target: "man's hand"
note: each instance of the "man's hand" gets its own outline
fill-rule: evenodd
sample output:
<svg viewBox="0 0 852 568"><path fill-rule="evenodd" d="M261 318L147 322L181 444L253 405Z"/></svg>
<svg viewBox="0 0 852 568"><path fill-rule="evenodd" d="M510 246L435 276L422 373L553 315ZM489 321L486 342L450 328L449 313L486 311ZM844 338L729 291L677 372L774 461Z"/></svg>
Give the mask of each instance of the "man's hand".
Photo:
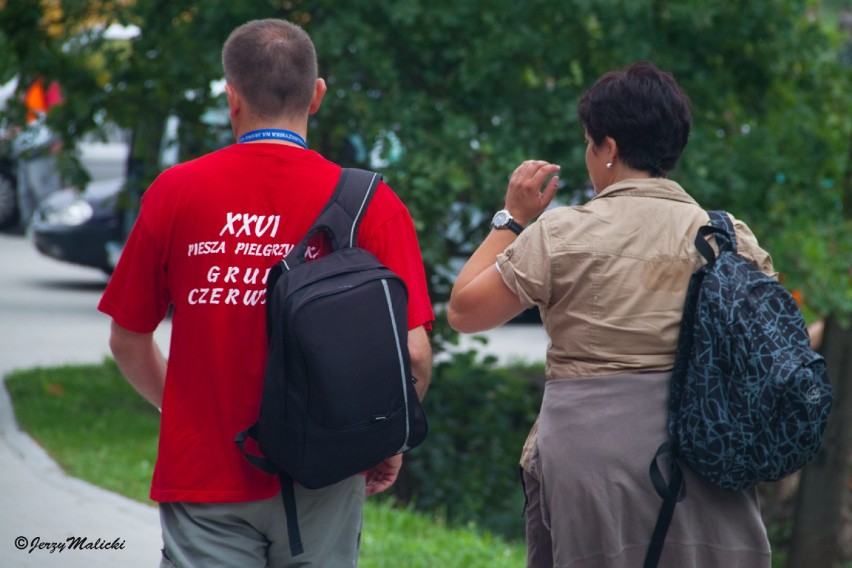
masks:
<svg viewBox="0 0 852 568"><path fill-rule="evenodd" d="M397 478L402 465L402 454L397 454L386 459L367 472L366 477L366 494L368 497L374 494L384 491L393 485Z"/></svg>

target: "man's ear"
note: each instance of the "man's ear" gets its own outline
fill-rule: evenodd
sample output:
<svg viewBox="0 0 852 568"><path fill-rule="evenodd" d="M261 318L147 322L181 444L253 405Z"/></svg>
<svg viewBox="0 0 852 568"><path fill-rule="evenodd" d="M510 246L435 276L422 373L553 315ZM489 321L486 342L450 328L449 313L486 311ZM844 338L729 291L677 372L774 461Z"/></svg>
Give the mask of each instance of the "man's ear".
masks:
<svg viewBox="0 0 852 568"><path fill-rule="evenodd" d="M319 109L323 99L327 91L327 86L323 78L317 78L315 85L314 92L309 110L309 114L315 114Z"/></svg>
<svg viewBox="0 0 852 568"><path fill-rule="evenodd" d="M227 97L229 108L229 114L232 120L239 114L242 106L242 101L239 94L230 84L226 83L225 86L225 90Z"/></svg>

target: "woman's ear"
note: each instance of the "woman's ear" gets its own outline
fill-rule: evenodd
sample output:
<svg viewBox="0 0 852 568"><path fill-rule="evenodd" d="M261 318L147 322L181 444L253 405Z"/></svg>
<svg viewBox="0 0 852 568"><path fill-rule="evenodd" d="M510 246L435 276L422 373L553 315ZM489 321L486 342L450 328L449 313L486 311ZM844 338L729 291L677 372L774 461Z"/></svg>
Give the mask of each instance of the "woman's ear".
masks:
<svg viewBox="0 0 852 568"><path fill-rule="evenodd" d="M615 163L618 157L618 148L617 143L614 138L609 136L605 136L603 141L600 146L602 153L602 157L604 157L606 162L610 162Z"/></svg>

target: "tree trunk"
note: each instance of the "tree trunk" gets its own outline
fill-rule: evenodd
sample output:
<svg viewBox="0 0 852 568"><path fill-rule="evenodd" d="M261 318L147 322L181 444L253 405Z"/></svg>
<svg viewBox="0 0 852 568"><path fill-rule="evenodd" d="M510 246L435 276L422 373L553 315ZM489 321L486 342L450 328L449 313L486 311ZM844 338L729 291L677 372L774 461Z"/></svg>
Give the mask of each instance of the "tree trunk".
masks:
<svg viewBox="0 0 852 568"><path fill-rule="evenodd" d="M848 496L847 491L849 458L852 450L852 326L842 327L834 316L826 320L821 350L826 359L834 397L834 402L819 454L802 472L793 527L793 532L788 552L786 568L830 568L839 558L839 537L843 505Z"/></svg>

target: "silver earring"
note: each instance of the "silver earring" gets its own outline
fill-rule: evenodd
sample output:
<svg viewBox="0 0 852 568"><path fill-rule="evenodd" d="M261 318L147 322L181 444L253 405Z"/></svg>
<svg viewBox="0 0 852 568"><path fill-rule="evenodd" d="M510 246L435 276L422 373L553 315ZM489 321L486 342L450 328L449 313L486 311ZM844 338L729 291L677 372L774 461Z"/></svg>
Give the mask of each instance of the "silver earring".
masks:
<svg viewBox="0 0 852 568"><path fill-rule="evenodd" d="M607 162L606 164L606 168L608 169L612 169L613 165L613 162Z"/></svg>

